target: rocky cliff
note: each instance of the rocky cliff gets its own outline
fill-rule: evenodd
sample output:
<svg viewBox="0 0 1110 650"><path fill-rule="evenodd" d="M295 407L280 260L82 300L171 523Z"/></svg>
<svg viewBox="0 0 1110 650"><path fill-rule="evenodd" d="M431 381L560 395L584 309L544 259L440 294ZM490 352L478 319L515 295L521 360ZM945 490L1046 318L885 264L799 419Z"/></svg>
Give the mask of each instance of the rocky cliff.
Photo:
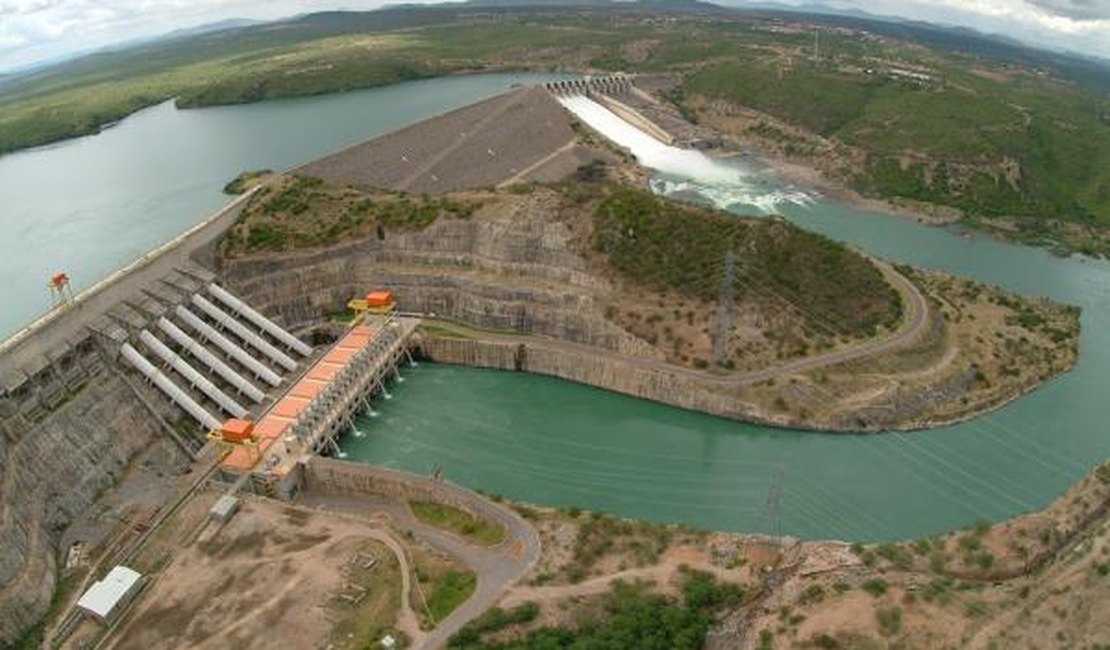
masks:
<svg viewBox="0 0 1110 650"><path fill-rule="evenodd" d="M135 392L149 390L135 384L134 390L122 376L107 368L77 389L67 393L65 401L33 423L23 420L25 426L17 425L14 419L8 419L7 435L0 437L0 484L2 488L0 514L0 644L14 643L47 612L54 592L60 550L58 544L65 527L93 504L103 491L114 485L132 457L160 434L158 423L146 404L158 409L161 402L145 392L145 405Z"/></svg>
<svg viewBox="0 0 1110 650"><path fill-rule="evenodd" d="M597 346L610 350L643 351L648 347L605 318L600 300L612 290L608 282L587 269L586 264L570 245L573 234L566 224L549 218L557 206L551 195L513 196L495 209L481 210L471 219L441 219L419 232L388 233L383 239L371 237L320 250L236 258L223 263L223 279L257 308L280 317L287 326L295 329L313 326L332 313L342 310L349 300L376 286L387 286L397 294L399 310L425 313L483 328L521 332Z"/></svg>

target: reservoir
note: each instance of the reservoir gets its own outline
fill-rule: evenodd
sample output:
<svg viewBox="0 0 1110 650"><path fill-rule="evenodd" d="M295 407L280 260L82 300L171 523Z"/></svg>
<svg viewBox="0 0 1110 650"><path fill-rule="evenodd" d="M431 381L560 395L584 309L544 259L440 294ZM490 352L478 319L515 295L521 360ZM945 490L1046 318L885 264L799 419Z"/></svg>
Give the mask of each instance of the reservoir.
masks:
<svg viewBox="0 0 1110 650"><path fill-rule="evenodd" d="M360 435L344 440L348 457L423 472L441 467L450 480L520 500L598 508L618 514L722 529L776 531L809 538L888 539L932 534L982 518L998 519L1044 506L1110 452L1104 387L1110 385L1110 263L1052 256L1044 251L921 225L909 219L865 212L777 182L770 174L740 162L746 183L740 188L711 175L698 181L660 173L656 191L679 195L691 192L737 212L774 210L803 226L894 261L933 267L1083 307L1081 355L1077 369L995 413L944 430L862 436L807 433L749 425L689 412L544 377L426 364L406 372L406 381L392 385L393 399L379 403L379 415L358 421ZM348 94L181 112L168 103L139 113L100 135L0 158L0 274L7 306L0 318L0 331L10 332L29 321L49 301L44 279L63 267L84 287L196 222L223 203L222 184L244 168L285 168L359 139L488 96L514 82L545 79L537 76L488 75L425 81Z"/></svg>

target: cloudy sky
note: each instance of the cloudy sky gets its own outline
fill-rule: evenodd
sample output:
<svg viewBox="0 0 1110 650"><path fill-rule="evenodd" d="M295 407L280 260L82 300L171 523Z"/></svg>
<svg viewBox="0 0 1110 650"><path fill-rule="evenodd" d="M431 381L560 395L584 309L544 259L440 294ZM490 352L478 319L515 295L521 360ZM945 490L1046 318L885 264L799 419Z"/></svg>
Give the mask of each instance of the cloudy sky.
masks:
<svg viewBox="0 0 1110 650"><path fill-rule="evenodd" d="M11 70L93 49L231 18L271 19L325 9L368 9L382 5L385 0L0 0L0 72ZM856 8L875 13L971 27L985 32L1005 34L1041 46L1060 47L1110 58L1110 0L824 0L824 4L838 8ZM779 0L786 4L816 4L819 0ZM728 4L742 5L744 0L731 0Z"/></svg>

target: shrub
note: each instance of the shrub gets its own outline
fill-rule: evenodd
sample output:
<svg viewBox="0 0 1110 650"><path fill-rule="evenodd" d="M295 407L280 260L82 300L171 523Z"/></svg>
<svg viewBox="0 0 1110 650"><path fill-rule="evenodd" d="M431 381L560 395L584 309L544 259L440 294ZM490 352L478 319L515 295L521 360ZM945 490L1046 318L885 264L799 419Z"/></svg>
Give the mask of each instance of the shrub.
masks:
<svg viewBox="0 0 1110 650"><path fill-rule="evenodd" d="M799 604L806 605L822 601L825 596L825 590L820 584L815 584L807 587L799 596Z"/></svg>
<svg viewBox="0 0 1110 650"><path fill-rule="evenodd" d="M886 636L891 636L900 632L902 625L902 612L900 608L895 607L887 609L878 609L876 612L876 617L882 634Z"/></svg>
<svg viewBox="0 0 1110 650"><path fill-rule="evenodd" d="M861 586L862 589L876 598L885 594L888 588L888 584L884 579L876 578L864 582Z"/></svg>

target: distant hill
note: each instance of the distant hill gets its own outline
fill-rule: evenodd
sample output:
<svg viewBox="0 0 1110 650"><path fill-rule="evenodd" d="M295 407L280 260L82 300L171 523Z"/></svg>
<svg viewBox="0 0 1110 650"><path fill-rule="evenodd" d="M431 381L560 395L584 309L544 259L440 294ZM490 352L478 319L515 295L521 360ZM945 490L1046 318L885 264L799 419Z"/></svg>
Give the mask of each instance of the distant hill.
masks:
<svg viewBox="0 0 1110 650"><path fill-rule="evenodd" d="M468 0L465 6L474 7L557 7L564 8L587 7L630 8L642 8L660 11L718 11L723 10L722 6L717 4L700 0Z"/></svg>
<svg viewBox="0 0 1110 650"><path fill-rule="evenodd" d="M209 23L189 28L179 29L151 39L147 39L147 42L151 41L170 40L186 38L216 32L228 30L239 29L267 23L272 21L266 21L241 18L235 18Z"/></svg>

